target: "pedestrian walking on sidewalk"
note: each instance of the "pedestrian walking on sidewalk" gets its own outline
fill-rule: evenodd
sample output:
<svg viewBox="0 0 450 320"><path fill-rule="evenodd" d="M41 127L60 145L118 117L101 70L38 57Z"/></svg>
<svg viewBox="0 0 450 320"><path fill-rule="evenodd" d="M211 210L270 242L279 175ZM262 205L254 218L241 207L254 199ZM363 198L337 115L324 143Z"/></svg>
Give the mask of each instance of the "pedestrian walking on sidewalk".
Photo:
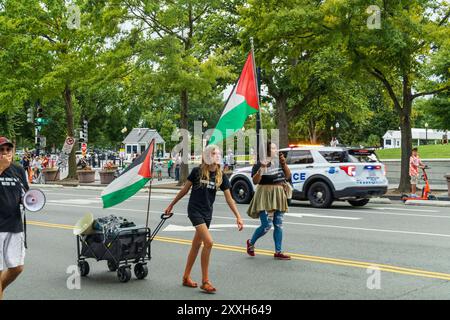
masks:
<svg viewBox="0 0 450 320"><path fill-rule="evenodd" d="M163 165L160 158L159 157L155 165L155 169L158 181L161 181L162 179L162 169Z"/></svg>
<svg viewBox="0 0 450 320"><path fill-rule="evenodd" d="M173 161L171 156L170 155L168 162L168 175L170 179L172 177L171 174L172 169L173 165Z"/></svg>
<svg viewBox="0 0 450 320"><path fill-rule="evenodd" d="M180 172L182 160L180 155L178 153L175 159L175 180L178 181L180 180Z"/></svg>
<svg viewBox="0 0 450 320"><path fill-rule="evenodd" d="M422 162L418 154L418 148L413 148L412 150L412 154L410 158L409 167L409 172L411 184L411 197L417 197L416 190L417 192L417 186L419 179L419 168L425 168L425 166Z"/></svg>
<svg viewBox="0 0 450 320"><path fill-rule="evenodd" d="M224 193L226 201L236 218L236 223L239 231L243 230L243 223L235 203L231 196L230 189L231 185L228 179L223 173L220 167L220 151L218 147L214 145L209 145L204 151L201 165L193 169L187 179L186 183L183 188L167 208L164 214L171 214L174 206L180 200L187 194L192 187L188 205L188 216L196 230L188 257L182 281L183 286L195 288L199 285L191 279L191 273L195 260L203 243L201 255L202 283L200 288L207 293L215 293L216 289L209 279L209 263L210 255L213 245L213 240L209 231L209 227L212 219L213 207L217 190L221 189Z"/></svg>

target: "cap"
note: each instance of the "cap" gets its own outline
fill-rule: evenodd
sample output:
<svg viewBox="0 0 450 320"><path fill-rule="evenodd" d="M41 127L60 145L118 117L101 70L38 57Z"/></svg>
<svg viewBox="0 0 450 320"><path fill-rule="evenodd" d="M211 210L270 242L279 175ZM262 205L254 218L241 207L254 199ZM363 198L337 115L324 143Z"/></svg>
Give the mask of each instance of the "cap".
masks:
<svg viewBox="0 0 450 320"><path fill-rule="evenodd" d="M2 146L6 144L11 146L12 149L14 146L12 142L5 137L0 137L0 146Z"/></svg>

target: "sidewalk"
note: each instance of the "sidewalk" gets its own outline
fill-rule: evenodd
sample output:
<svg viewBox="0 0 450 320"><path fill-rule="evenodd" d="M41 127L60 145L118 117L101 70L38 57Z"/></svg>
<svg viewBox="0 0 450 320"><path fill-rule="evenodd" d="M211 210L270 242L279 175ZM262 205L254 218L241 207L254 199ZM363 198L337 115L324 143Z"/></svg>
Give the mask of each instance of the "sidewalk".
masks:
<svg viewBox="0 0 450 320"><path fill-rule="evenodd" d="M93 183L80 183L76 180L65 181L61 180L56 182L50 182L46 184L33 184L32 186L39 188L45 187L46 188L75 187L86 190L102 190L108 185L101 184L99 178ZM156 179L152 181L152 192L158 193L175 194L182 188L182 186L178 186L176 180L169 178L164 178L160 182ZM447 191L447 186L442 185L437 188L432 190L432 194L437 197L437 201L420 201L415 200L412 202L407 203L413 205L432 205L436 203L439 203L444 206L450 206L450 198ZM371 199L370 203L387 203L387 201L401 201L401 194L395 191L398 186L397 184L390 185L387 193L383 196L379 198L375 198ZM147 193L149 184L139 192ZM449 203L443 203L448 201Z"/></svg>
<svg viewBox="0 0 450 320"><path fill-rule="evenodd" d="M434 188L431 188L431 194L437 197L438 201L438 202L443 201L450 201L450 197L449 197L447 189L447 185L435 185ZM402 193L398 193L396 190L398 186L398 184L390 184L388 188L388 192L382 197L387 198L393 200L401 200L401 197ZM420 195L423 186L419 186L419 189L417 190L417 194ZM420 199L419 202L420 204Z"/></svg>
<svg viewBox="0 0 450 320"><path fill-rule="evenodd" d="M62 180L53 182L49 182L45 184L33 184L30 186L37 188L51 188L72 187L76 187L83 190L103 190L107 185L99 183L101 181L96 179L95 183L79 183L78 180ZM159 181L157 179L152 181L152 192L160 193L164 193L175 194L180 190L182 186L177 186L177 182L173 179L164 179L161 181ZM148 192L148 188L149 184L139 192Z"/></svg>

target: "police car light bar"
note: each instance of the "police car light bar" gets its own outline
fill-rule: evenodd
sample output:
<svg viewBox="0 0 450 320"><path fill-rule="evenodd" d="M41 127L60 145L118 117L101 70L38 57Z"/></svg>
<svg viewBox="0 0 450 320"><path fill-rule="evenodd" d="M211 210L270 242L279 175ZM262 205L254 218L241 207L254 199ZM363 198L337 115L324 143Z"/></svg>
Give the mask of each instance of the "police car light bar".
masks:
<svg viewBox="0 0 450 320"><path fill-rule="evenodd" d="M367 165L363 168L369 170L380 170L381 168L381 166L379 165Z"/></svg>

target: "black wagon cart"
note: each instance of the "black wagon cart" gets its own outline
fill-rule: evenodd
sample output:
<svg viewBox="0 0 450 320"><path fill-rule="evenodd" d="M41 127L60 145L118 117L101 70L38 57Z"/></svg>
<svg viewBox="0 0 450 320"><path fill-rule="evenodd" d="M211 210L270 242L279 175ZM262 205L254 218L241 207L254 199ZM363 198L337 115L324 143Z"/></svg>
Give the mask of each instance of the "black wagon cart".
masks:
<svg viewBox="0 0 450 320"><path fill-rule="evenodd" d="M86 235L77 235L77 258L80 275L84 277L88 275L90 270L89 264L85 259L92 258L101 261L107 261L107 266L110 271L117 271L117 275L120 282L128 282L131 278L131 268L134 263L134 273L137 279L143 279L147 277L148 273L147 263L151 260L151 243L165 222L165 221L172 216L163 214L160 221L152 233L149 227L136 226L121 228L112 236L107 236L103 231L95 230Z"/></svg>

